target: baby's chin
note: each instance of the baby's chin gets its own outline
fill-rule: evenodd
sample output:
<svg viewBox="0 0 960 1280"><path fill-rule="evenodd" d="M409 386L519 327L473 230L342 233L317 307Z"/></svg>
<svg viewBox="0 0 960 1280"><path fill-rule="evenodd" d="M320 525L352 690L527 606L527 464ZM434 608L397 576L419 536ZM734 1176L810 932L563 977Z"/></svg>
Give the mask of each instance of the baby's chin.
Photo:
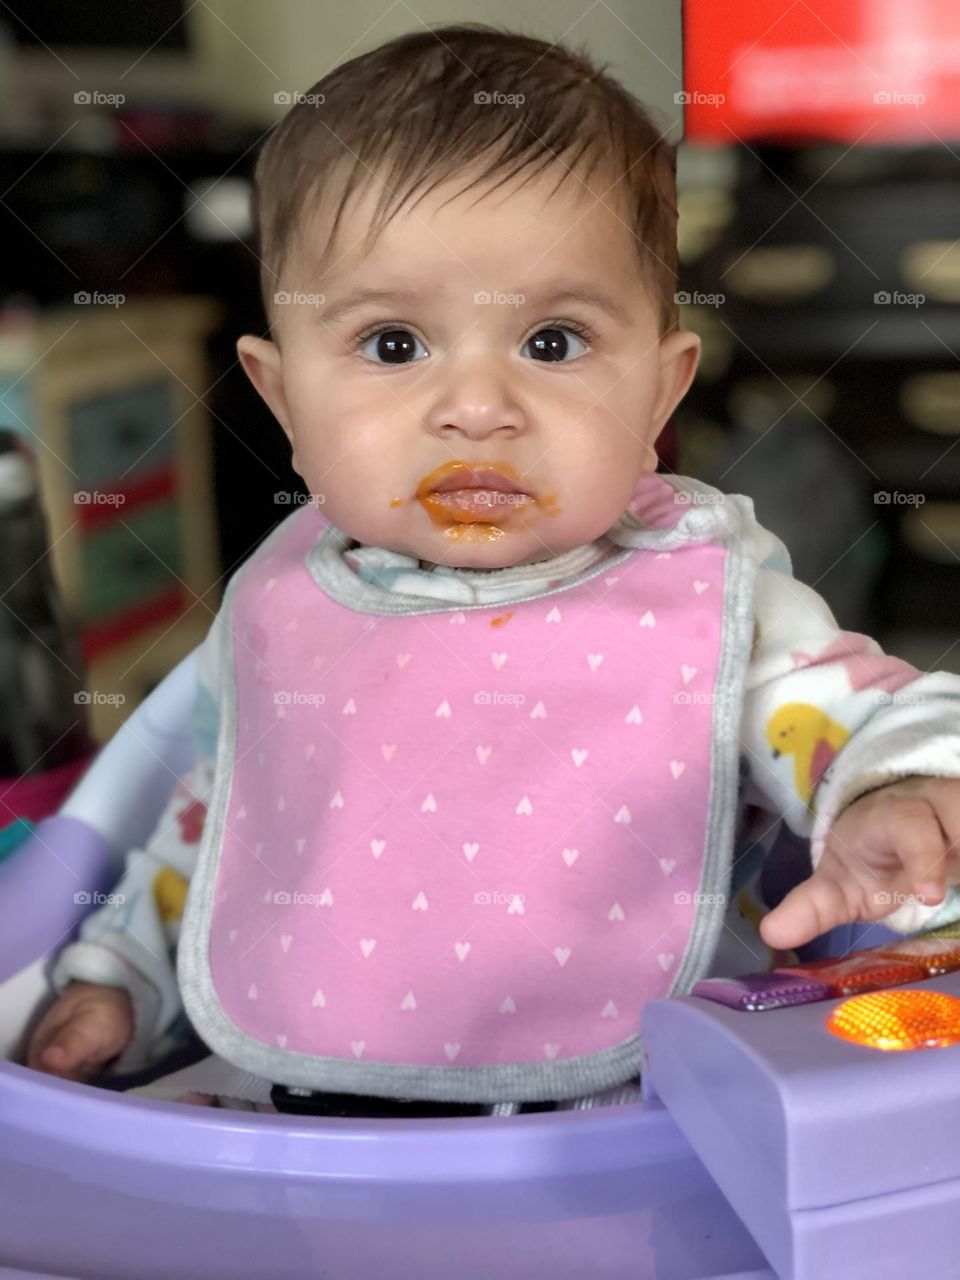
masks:
<svg viewBox="0 0 960 1280"><path fill-rule="evenodd" d="M544 527L542 535L534 528L504 521L502 527L483 521L415 528L401 517L394 521L364 518L357 511L345 512L343 520L337 520L333 511L328 508L327 514L340 529L356 543L384 548L416 559L424 566L440 565L455 569L495 570L547 561L598 535L581 528Z"/></svg>
<svg viewBox="0 0 960 1280"><path fill-rule="evenodd" d="M463 542L446 544L446 540L413 546L406 552L418 559L424 567L432 567L435 563L450 568L489 570L513 567L517 565L548 560L556 554L551 549L539 546L535 549L515 543L512 547L506 537L497 543L473 544Z"/></svg>
<svg viewBox="0 0 960 1280"><path fill-rule="evenodd" d="M455 539L440 535L434 538L392 539L382 534L377 537L362 537L358 532L352 535L356 541L386 548L416 558L424 568L431 568L435 565L456 569L481 570L493 570L549 560L559 553L538 540L532 547L529 537L523 539L505 532L501 538L490 537L488 529L480 529L475 532L464 529L463 533Z"/></svg>
<svg viewBox="0 0 960 1280"><path fill-rule="evenodd" d="M435 564L441 564L446 567L473 570L494 570L513 567L523 564L530 564L551 559L556 553L542 549L536 552L508 554L504 551L498 552L476 553L469 555L458 549L455 553L449 554L424 552L418 556L423 567L431 567Z"/></svg>

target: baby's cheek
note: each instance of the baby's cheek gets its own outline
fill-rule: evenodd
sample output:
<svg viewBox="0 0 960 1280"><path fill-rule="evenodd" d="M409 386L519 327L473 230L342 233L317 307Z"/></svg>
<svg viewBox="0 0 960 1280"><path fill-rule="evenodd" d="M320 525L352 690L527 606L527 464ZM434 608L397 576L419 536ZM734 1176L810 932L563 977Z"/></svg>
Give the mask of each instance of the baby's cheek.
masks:
<svg viewBox="0 0 960 1280"><path fill-rule="evenodd" d="M382 425L378 430L372 430L369 439L364 437L362 427L351 433L333 434L300 455L302 465L300 473L311 493L316 497L320 511L329 521L370 542L378 532L395 524L390 515L398 507L415 506L414 493L420 475L414 450L408 445L405 453L391 441L383 438ZM352 527L359 523L366 531L364 535L357 534Z"/></svg>

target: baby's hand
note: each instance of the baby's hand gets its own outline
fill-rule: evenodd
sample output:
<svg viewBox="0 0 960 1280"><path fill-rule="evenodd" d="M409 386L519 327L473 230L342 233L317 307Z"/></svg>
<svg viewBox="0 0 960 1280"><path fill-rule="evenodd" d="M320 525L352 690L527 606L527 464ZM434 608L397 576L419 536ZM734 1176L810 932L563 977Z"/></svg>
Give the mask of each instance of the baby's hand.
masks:
<svg viewBox="0 0 960 1280"><path fill-rule="evenodd" d="M124 989L77 981L71 983L44 1016L32 1035L28 1050L26 1066L81 1083L96 1074L101 1067L124 1050L132 1038L134 1030L133 1006L129 995Z"/></svg>
<svg viewBox="0 0 960 1280"><path fill-rule="evenodd" d="M947 886L960 882L960 780L911 776L864 795L845 810L830 829L821 859L814 874L791 891L760 923L761 938L772 948L787 949L802 945L836 926L853 921L874 921L890 914L909 897L929 906L942 902Z"/></svg>

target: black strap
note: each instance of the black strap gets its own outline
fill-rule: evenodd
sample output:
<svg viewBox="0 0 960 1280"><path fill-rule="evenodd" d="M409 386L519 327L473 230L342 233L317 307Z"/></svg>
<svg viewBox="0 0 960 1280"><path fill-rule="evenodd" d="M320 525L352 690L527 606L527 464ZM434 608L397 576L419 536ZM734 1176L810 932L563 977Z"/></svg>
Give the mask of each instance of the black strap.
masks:
<svg viewBox="0 0 960 1280"><path fill-rule="evenodd" d="M489 1115L493 1104L444 1102L429 1100L385 1098L345 1093L311 1092L294 1091L283 1085L275 1084L271 1091L271 1101L278 1111L300 1115L346 1117L391 1118L433 1118ZM520 1109L524 1112L554 1110L556 1102L532 1102L523 1104Z"/></svg>
<svg viewBox="0 0 960 1280"><path fill-rule="evenodd" d="M147 1085L167 1075L192 1065L210 1056L211 1051L190 1027L187 1039L178 1045L156 1062L138 1070L119 1074L105 1074L97 1077L93 1082L97 1087L117 1091L126 1091Z"/></svg>
<svg viewBox="0 0 960 1280"><path fill-rule="evenodd" d="M293 1092L284 1085L276 1084L271 1091L271 1101L278 1111L301 1115L384 1118L452 1117L488 1114L489 1107L485 1104L443 1102L428 1100L385 1098L345 1093L312 1092L308 1093Z"/></svg>

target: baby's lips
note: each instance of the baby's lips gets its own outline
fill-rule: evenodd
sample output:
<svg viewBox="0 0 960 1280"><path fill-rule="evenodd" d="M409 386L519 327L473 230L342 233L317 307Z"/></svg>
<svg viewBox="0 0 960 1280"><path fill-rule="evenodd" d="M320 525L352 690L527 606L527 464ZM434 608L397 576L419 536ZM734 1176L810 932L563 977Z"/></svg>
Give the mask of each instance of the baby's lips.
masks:
<svg viewBox="0 0 960 1280"><path fill-rule="evenodd" d="M433 494L441 496L445 493L471 490L516 496L518 495L529 496L522 486L511 478L495 470L484 468L472 469L445 477L439 484L435 484L430 490Z"/></svg>
<svg viewBox="0 0 960 1280"><path fill-rule="evenodd" d="M515 470L510 464L479 464L453 460L443 464L424 476L416 490L416 498L436 523L449 526L455 524L485 525L492 528L535 500L514 476Z"/></svg>
<svg viewBox="0 0 960 1280"><path fill-rule="evenodd" d="M538 515L554 517L561 513L555 494L539 495L521 481L513 464L504 462L486 464L470 463L457 459L443 464L425 475L416 488L413 499L421 504L436 528L451 538L471 537L475 540L491 541L504 536L504 528L526 529L530 512L535 508ZM510 524L515 515L518 522Z"/></svg>
<svg viewBox="0 0 960 1280"><path fill-rule="evenodd" d="M427 503L435 509L443 508L454 520L485 521L501 520L530 501L530 495L486 489L465 488L435 492L428 495Z"/></svg>
<svg viewBox="0 0 960 1280"><path fill-rule="evenodd" d="M416 496L420 498L449 491L474 488L504 493L527 493L526 489L517 476L514 466L505 463L489 464L469 463L456 459L443 464L424 476L417 487Z"/></svg>

